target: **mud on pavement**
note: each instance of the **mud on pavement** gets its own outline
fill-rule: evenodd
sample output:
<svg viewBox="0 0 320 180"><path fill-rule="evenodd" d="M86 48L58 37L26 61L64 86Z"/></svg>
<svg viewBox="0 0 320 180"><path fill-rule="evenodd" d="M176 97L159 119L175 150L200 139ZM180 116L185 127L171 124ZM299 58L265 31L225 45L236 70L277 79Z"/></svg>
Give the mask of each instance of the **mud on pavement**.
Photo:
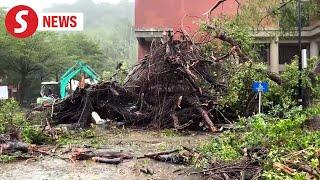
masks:
<svg viewBox="0 0 320 180"><path fill-rule="evenodd" d="M118 165L114 165L95 163L90 160L84 161L71 162L67 159L63 159L55 157L45 157L32 161L22 161L5 164L1 164L0 173L1 179L131 179L200 179L200 176L189 176L184 172L192 168L184 165L175 165L168 163L160 162L145 158L141 159L134 158L130 160L126 160ZM90 138L79 141L69 142L72 144L66 145L56 151L66 152L69 147L83 147L84 145L99 144L99 148L114 150L120 150L132 152L136 158L145 154L174 149L183 146L190 147L194 147L203 141L209 139L210 135L203 133L189 133L185 135L178 134L170 130L159 132L135 130L116 130L112 132L97 132L96 138ZM149 171L149 175L143 172L143 169Z"/></svg>

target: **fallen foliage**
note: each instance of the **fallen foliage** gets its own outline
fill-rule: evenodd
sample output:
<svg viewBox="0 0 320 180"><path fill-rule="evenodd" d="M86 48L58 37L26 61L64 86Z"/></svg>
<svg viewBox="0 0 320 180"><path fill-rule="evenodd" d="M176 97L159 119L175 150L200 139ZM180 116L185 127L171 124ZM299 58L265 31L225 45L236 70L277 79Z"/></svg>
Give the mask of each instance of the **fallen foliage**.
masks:
<svg viewBox="0 0 320 180"><path fill-rule="evenodd" d="M285 113L286 118L282 119L271 115L259 115L248 118L242 118L240 122L236 123L237 131L227 131L223 133L218 137L209 142L203 144L198 148L204 155L210 159L209 162L221 162L228 167L233 167L234 164L242 161L244 154L248 154L247 156L256 161L262 169L260 176L266 179L275 179L298 178L308 177L317 179L319 176L319 150L320 146L319 139L320 135L319 131L309 130L305 124L308 118L320 112L318 106L304 110L295 108L290 111ZM252 148L261 147L267 150L250 155ZM209 169L212 165L207 165ZM260 154L266 154L263 156Z"/></svg>

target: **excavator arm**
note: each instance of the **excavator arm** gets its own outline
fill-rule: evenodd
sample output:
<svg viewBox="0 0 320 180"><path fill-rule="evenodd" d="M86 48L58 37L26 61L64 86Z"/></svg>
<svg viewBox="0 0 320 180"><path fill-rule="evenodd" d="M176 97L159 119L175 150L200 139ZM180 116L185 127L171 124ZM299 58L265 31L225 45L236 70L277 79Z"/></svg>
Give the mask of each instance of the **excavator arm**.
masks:
<svg viewBox="0 0 320 180"><path fill-rule="evenodd" d="M62 99L66 97L67 95L67 87L69 82L76 76L81 73L85 73L91 80L96 81L96 82L100 80L100 77L91 67L84 63L80 61L78 61L76 65L68 69L63 75L60 80L60 96Z"/></svg>
<svg viewBox="0 0 320 180"><path fill-rule="evenodd" d="M82 66L83 73L84 71L90 79L95 81L99 81L100 80L100 76L89 66L87 65L83 65L85 66Z"/></svg>

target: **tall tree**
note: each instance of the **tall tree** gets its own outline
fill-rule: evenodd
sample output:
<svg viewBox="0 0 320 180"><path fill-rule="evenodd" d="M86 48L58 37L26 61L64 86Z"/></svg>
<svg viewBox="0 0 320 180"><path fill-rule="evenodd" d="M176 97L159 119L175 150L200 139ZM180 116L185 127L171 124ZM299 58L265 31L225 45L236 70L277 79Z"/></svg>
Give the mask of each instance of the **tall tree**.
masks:
<svg viewBox="0 0 320 180"><path fill-rule="evenodd" d="M47 61L48 62L55 59L57 53L53 45L54 38L51 38L51 35L47 33L37 33L33 36L29 38L23 39L17 39L13 37L2 31L0 35L1 39L0 46L0 54L2 58L1 63L0 61L2 71L6 76L8 81L18 85L18 96L21 103L25 98L25 93L33 78L41 80L46 76L45 70Z"/></svg>

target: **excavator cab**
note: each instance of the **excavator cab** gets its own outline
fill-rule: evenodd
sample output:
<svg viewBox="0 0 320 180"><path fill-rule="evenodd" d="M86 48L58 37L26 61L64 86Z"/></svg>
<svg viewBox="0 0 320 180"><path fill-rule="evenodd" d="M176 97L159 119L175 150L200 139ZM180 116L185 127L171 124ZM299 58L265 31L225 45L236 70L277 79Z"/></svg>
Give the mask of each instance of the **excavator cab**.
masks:
<svg viewBox="0 0 320 180"><path fill-rule="evenodd" d="M53 102L53 99L57 99L59 96L59 82L42 82L41 85L40 93L41 97L37 98L37 104L44 104L49 103L49 104Z"/></svg>
<svg viewBox="0 0 320 180"><path fill-rule="evenodd" d="M49 104L53 103L55 99L63 99L67 97L68 95L72 94L76 87L81 89L84 88L85 84L95 84L99 82L100 80L100 76L89 66L83 62L82 61L78 61L75 65L67 70L61 77L59 82L42 82L41 84L41 88L40 93L41 97L37 98L37 104ZM74 80L74 78L79 75L80 75L80 80L78 81Z"/></svg>

